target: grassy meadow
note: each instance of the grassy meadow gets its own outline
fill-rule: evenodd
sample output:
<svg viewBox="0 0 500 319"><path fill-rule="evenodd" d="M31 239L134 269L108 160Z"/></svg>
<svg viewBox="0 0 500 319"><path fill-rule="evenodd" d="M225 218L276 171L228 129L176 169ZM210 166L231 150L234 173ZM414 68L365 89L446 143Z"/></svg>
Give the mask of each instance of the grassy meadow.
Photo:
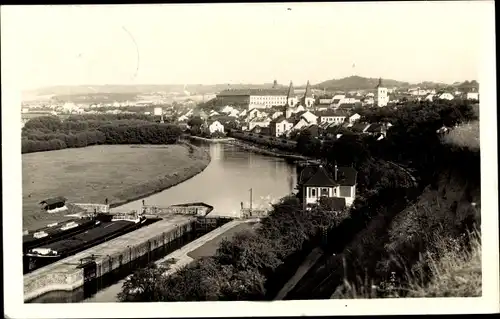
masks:
<svg viewBox="0 0 500 319"><path fill-rule="evenodd" d="M107 197L110 205L114 206L147 196L177 184L201 172L208 164L210 160L208 152L199 148L182 144L151 146L105 145L26 154L22 154L23 194L23 229L33 230L44 226L63 216L42 212L38 204L42 200L57 196L63 196L67 198L69 203L104 203Z"/></svg>

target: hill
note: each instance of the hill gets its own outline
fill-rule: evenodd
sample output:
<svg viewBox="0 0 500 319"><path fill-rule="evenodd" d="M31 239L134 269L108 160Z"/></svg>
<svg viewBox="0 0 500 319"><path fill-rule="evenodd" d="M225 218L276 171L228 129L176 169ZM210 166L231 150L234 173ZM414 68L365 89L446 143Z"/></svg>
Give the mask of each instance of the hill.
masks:
<svg viewBox="0 0 500 319"><path fill-rule="evenodd" d="M329 80L313 85L313 88L331 90L339 90L343 91L347 90L366 89L374 89L379 82L379 78L368 78L357 76L352 76L340 79L335 79ZM391 87L409 87L411 83L404 82L388 79L382 79L384 86Z"/></svg>

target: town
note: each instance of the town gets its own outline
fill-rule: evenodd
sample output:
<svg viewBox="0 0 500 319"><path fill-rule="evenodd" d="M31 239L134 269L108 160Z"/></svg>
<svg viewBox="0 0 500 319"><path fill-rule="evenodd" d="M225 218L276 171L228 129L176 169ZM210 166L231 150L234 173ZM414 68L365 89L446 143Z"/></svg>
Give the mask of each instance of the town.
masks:
<svg viewBox="0 0 500 319"><path fill-rule="evenodd" d="M334 92L326 95L325 90L312 89L308 81L305 89L295 90L292 82L285 88L279 88L276 79L271 87L262 89L229 89L202 96L209 101L203 103L199 96L190 97L190 92L185 91L182 100L166 105L164 99L152 100L152 95L148 95L149 100L145 100L101 103L97 104L89 102L83 103L24 102L22 110L22 126L30 119L41 116L56 115L65 118L73 114L140 114L156 116L157 121L176 123L185 130L190 128L190 120L198 117L201 121L195 121L199 130L198 134L216 137L224 136L228 130L234 129L268 136L294 138L300 131L307 130L317 137L330 135L341 127L357 132L377 135L382 139L390 123L357 123L361 117L357 111L372 107L399 106L412 101L464 100L479 101L479 96L477 83L465 81L460 88L451 86L441 89L430 89L415 87L402 89L395 87L389 88L383 85L383 80L379 78L379 83L370 90L351 90L347 92ZM158 94L155 96L179 96L178 91L171 94Z"/></svg>
<svg viewBox="0 0 500 319"><path fill-rule="evenodd" d="M61 318L75 316L57 304L80 303L91 312L96 304L107 304L118 317L164 314L182 308L182 316L208 315L203 302L217 308L229 302L254 301L236 306L248 316L267 315L280 307L284 314L306 315L292 310L293 302L329 301L333 303L312 307L316 314L353 314L364 307L351 302L374 298L367 306L377 312L397 309L384 302L416 302L400 309L433 313L420 300L456 311L464 298L481 300L492 291L486 286L495 264L482 262L492 245L482 242L489 226L495 226L488 190L496 189L494 149L480 131L489 132L496 108L492 86L479 62L494 64L480 49L485 31L478 26L486 21L487 3L446 3L262 4L91 6L31 8L12 12L2 42L21 63L5 63L6 74L20 74L20 93L14 85L3 87L3 125L14 130L4 131L5 167L4 211L13 216L4 219L6 268L12 292L5 295L10 317L35 317L24 310L47 304L38 315L54 309ZM136 304L148 303L140 314Z"/></svg>

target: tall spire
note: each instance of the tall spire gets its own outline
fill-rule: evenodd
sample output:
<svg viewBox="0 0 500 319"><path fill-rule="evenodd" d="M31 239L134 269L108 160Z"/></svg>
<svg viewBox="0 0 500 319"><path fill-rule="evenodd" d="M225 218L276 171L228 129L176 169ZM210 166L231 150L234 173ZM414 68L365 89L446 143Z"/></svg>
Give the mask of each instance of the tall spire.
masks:
<svg viewBox="0 0 500 319"><path fill-rule="evenodd" d="M287 99L291 98L295 95L294 90L293 84L291 80L290 83L288 91L287 98Z"/></svg>
<svg viewBox="0 0 500 319"><path fill-rule="evenodd" d="M382 78L379 78L379 80L378 84L376 88L382 87Z"/></svg>
<svg viewBox="0 0 500 319"><path fill-rule="evenodd" d="M273 87L271 88L276 89L278 86L277 80L274 80L273 85Z"/></svg>
<svg viewBox="0 0 500 319"><path fill-rule="evenodd" d="M310 87L310 83L308 79L305 92L304 97L304 98L308 97L312 98L312 93Z"/></svg>

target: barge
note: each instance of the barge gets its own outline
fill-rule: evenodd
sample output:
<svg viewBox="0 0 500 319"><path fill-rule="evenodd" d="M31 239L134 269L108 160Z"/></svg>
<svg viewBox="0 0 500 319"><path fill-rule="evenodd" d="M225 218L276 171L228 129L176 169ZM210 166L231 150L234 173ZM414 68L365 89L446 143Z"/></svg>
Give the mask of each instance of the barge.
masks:
<svg viewBox="0 0 500 319"><path fill-rule="evenodd" d="M118 215L114 215L110 221L96 221L98 225L83 232L72 236L65 239L56 241L48 244L38 246L29 250L25 256L35 259L42 259L54 261L64 258L91 247L137 229L145 224L146 218L142 216Z"/></svg>
<svg viewBox="0 0 500 319"><path fill-rule="evenodd" d="M41 245L45 245L65 238L82 232L99 225L99 222L96 218L88 217L78 218L68 220L63 223L53 223L44 228L38 229L30 233L23 235L23 252L25 253L30 250Z"/></svg>

